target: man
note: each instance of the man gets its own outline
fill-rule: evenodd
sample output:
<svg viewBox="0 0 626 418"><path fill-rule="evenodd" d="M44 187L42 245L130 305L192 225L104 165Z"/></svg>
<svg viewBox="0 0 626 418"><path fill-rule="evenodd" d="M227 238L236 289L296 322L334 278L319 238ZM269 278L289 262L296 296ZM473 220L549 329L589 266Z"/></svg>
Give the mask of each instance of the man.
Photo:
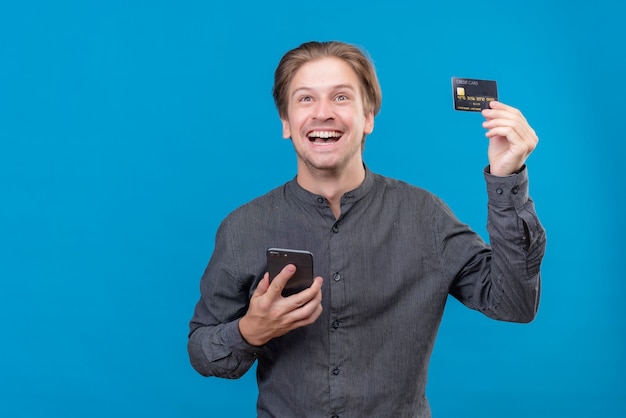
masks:
<svg viewBox="0 0 626 418"><path fill-rule="evenodd" d="M188 349L192 365L201 375L239 378L257 361L258 398L257 407L259 417L429 417L431 413L425 395L428 362L449 293L469 307L499 320L529 322L536 315L540 283L539 269L545 246L545 235L529 198L525 160L537 145L537 136L517 109L494 101L483 113L489 141L489 164L485 173L489 201L488 224L491 246L459 221L442 201L422 189L370 172L361 158L365 137L374 129L374 118L381 105L381 93L373 66L359 48L339 42L308 42L284 55L275 73L274 97L282 123L283 136L292 140L297 160L297 178L235 210L220 224L213 254L201 282L201 297L191 321ZM271 247L302 249L313 252L316 277L311 287L286 298L280 293L296 269L289 264L270 284L264 251Z"/></svg>

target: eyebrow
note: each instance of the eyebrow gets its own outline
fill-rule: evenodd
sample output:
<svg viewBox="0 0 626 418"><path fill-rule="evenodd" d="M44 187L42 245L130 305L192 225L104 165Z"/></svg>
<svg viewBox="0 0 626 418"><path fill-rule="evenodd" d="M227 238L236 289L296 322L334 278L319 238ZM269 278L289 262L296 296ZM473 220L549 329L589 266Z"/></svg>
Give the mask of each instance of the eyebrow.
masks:
<svg viewBox="0 0 626 418"><path fill-rule="evenodd" d="M331 87L332 92L333 91L340 90L349 90L352 92L358 91L358 89L356 89L350 84L340 84ZM298 93L302 91L307 92L312 90L316 90L314 88L303 86L305 87L300 87L296 89L292 92L291 96L295 96Z"/></svg>

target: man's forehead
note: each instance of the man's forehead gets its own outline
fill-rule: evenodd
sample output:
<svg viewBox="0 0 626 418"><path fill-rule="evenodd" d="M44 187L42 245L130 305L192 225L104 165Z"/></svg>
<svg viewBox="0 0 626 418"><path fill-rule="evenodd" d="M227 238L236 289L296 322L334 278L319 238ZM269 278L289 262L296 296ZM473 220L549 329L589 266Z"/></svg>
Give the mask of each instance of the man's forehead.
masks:
<svg viewBox="0 0 626 418"><path fill-rule="evenodd" d="M290 88L291 92L302 89L331 88L348 88L356 90L359 86L359 78L351 66L342 59L337 57L323 57L308 62L302 65L295 73L290 84Z"/></svg>

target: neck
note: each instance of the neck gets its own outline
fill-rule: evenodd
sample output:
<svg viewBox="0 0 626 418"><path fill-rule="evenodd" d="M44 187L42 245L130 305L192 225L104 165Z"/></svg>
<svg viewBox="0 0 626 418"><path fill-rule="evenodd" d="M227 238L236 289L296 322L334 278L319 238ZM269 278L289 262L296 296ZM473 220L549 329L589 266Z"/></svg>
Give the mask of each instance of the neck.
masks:
<svg viewBox="0 0 626 418"><path fill-rule="evenodd" d="M341 213L340 208L341 198L345 193L355 189L361 185L365 178L365 169L361 160L358 165L340 170L321 170L308 167L304 169L299 168L297 176L297 181L300 186L312 193L318 194L322 196L327 200L332 211L337 219Z"/></svg>

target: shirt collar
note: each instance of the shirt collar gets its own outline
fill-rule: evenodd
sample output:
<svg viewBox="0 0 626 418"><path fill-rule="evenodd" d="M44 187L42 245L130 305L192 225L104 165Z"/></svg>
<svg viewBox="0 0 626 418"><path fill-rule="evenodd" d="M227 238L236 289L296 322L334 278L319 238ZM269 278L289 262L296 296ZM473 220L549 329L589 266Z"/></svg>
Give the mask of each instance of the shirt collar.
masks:
<svg viewBox="0 0 626 418"><path fill-rule="evenodd" d="M361 185L354 189L345 193L342 197L341 201L342 205L345 203L352 204L367 195L374 185L374 175L365 164L365 178ZM297 177L294 177L287 185L287 190L291 193L298 199L307 204L318 206L322 205L326 206L325 199L322 195L316 194L309 191L300 186L297 181Z"/></svg>

